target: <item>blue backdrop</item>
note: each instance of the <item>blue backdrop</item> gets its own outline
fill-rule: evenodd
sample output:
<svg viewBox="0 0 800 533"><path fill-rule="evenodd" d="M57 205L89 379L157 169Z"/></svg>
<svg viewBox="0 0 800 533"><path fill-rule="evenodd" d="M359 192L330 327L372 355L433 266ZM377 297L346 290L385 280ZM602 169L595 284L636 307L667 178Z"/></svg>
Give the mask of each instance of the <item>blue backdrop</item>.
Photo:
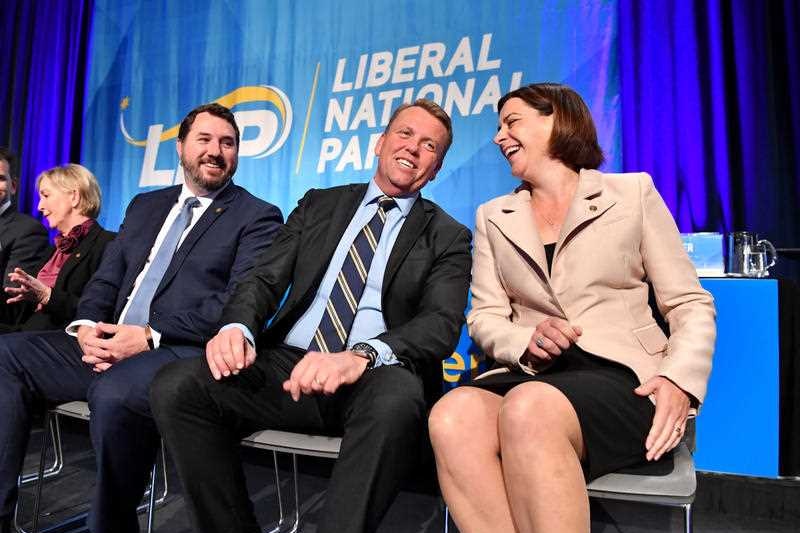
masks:
<svg viewBox="0 0 800 533"><path fill-rule="evenodd" d="M233 108L243 134L236 182L289 212L307 189L369 179L374 171L373 147L393 108L402 102L424 96L439 102L453 116L455 142L436 180L423 193L470 227L478 204L512 189L516 183L491 140L497 124L496 101L503 94L523 83L544 80L562 81L576 88L586 99L597 119L602 146L608 151L610 168L619 168L619 89L616 55L616 2L584 2L554 6L549 2L510 3L405 2L399 10L396 2L326 1L160 2L145 0L120 5L116 0L97 0L95 7L91 67L84 117L83 162L98 175L107 202L100 221L115 229L130 198L140 191L181 181L174 145L178 123L189 110L203 102L219 101Z"/></svg>
<svg viewBox="0 0 800 533"><path fill-rule="evenodd" d="M100 218L105 227L116 228L131 197L144 190L183 181L174 146L179 122L192 107L213 100L232 108L243 133L236 182L289 213L306 189L371 179L375 167L374 144L387 122L392 109L402 102L426 96L443 106L454 119L454 143L436 180L422 192L471 228L477 205L514 188L517 183L491 140L497 126L496 103L501 95L525 83L547 80L567 83L583 95L596 117L601 145L607 150L610 169L620 167L619 89L616 53L616 2L580 2L556 5L543 1L518 3L405 2L401 9L392 1L236 2L159 2L144 0L120 6L116 0L96 0L92 52L84 122L83 161L99 178L106 203ZM457 381L464 369L478 367L466 332L455 355L447 364L446 380Z"/></svg>
<svg viewBox="0 0 800 533"><path fill-rule="evenodd" d="M601 143L611 157L607 170L650 171L682 231L748 229L759 231L780 246L800 246L800 226L796 214L800 196L800 8L797 1L664 0L657 2L522 1L502 0L462 5L453 1L434 3L341 2L337 7L321 2L163 2L70 0L6 0L0 23L0 58L6 83L0 85L0 142L21 155L20 209L34 213L37 200L33 184L38 173L54 165L84 161L105 183L104 223L115 226L127 201L139 188L146 148L123 140L120 118L132 141L146 141L151 126L160 124L167 133L194 104L224 96L241 87L267 85L281 90L292 108L290 127L276 107L277 92L255 93L260 102L239 102L237 110L258 112L249 118L271 121L271 128L249 127L250 150L278 148L264 159L245 156L237 180L288 210L306 187L368 178L365 168L370 135L379 132L384 102L399 90L402 97L433 83L454 100L457 142L440 177L427 192L470 226L474 202L507 191L514 183L489 140L495 127L493 109L474 107L493 75L502 93L511 86L517 71L523 83L551 78L572 84L587 98L601 127ZM160 142L149 178L167 181L176 164L172 138ZM373 86L367 87L369 63L374 58L379 72L387 53L403 64L385 81L373 72ZM472 71L463 50L450 75L444 75L464 37L468 37ZM772 272L798 277L797 262L781 260ZM368 93L373 97L374 117L358 113ZM317 174L324 142L331 158ZM485 34L492 34L485 58L479 59ZM330 131L324 129L332 99L335 105ZM339 60L344 60L337 90L334 86ZM424 79L418 74L424 53L427 60ZM259 132L289 133L259 139ZM469 107L463 101L474 78ZM358 72L362 55L365 62L360 83Z"/></svg>

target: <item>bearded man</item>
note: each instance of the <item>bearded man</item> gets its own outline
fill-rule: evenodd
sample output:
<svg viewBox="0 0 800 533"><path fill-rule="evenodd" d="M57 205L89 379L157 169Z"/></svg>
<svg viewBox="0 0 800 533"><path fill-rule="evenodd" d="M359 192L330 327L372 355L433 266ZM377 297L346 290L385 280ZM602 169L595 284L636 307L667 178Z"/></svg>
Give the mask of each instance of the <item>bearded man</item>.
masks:
<svg viewBox="0 0 800 533"><path fill-rule="evenodd" d="M191 111L181 123L176 146L184 174L184 184L137 195L129 204L117 239L109 244L100 266L85 289L74 321L63 331L4 335L0 339L0 531L6 533L17 494L16 486L28 440L33 406L40 402L88 401L91 411L91 436L97 459L97 483L89 517L89 529L94 533L124 533L140 531L136 511L159 446L159 435L150 413L148 394L151 379L162 366L178 359L201 356L206 342L215 334L223 307L239 281L246 276L283 223L280 209L255 197L231 181L238 163L239 131L231 111L218 104L206 104Z"/></svg>

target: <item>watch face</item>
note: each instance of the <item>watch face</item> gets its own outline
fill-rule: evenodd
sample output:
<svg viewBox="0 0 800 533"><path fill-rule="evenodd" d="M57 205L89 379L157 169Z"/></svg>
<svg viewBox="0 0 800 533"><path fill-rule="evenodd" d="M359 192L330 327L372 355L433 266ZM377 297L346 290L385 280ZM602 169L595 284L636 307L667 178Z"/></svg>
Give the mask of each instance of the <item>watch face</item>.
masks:
<svg viewBox="0 0 800 533"><path fill-rule="evenodd" d="M370 345L366 343L356 343L352 348L353 352L358 352L364 355L368 360L368 368L371 368L374 364L376 360L377 356L377 351Z"/></svg>

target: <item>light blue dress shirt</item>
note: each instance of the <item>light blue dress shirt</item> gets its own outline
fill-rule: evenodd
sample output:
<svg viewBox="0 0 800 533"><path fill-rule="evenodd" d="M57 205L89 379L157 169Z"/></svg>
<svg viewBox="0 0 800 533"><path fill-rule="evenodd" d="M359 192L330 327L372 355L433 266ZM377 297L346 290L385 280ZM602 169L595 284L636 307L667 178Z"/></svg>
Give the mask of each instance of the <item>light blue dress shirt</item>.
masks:
<svg viewBox="0 0 800 533"><path fill-rule="evenodd" d="M347 343L348 349L358 342L367 342L379 352L374 366L397 364L398 360L389 345L375 338L387 330L382 311L382 286L386 267L391 251L403 225L419 194L415 193L411 196L394 198L398 207L387 211L387 218L370 267L365 288L359 303ZM364 197L340 240L311 305L290 330L283 342L303 350L307 349L322 318L328 300L349 249L361 229L370 221L377 211L378 205L377 199L384 194L372 179ZM241 329L252 345L254 336L243 324L228 324L222 330L234 327Z"/></svg>

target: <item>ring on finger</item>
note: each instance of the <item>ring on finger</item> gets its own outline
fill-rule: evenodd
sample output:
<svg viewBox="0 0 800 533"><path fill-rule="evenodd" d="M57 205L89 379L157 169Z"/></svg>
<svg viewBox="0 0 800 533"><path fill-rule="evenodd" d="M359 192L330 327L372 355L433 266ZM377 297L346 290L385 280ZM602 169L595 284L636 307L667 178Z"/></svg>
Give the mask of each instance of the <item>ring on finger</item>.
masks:
<svg viewBox="0 0 800 533"><path fill-rule="evenodd" d="M544 337L540 335L535 340L535 344L540 348L544 348L545 342L545 341Z"/></svg>
<svg viewBox="0 0 800 533"><path fill-rule="evenodd" d="M316 385L321 386L324 384L316 377L313 380Z"/></svg>

